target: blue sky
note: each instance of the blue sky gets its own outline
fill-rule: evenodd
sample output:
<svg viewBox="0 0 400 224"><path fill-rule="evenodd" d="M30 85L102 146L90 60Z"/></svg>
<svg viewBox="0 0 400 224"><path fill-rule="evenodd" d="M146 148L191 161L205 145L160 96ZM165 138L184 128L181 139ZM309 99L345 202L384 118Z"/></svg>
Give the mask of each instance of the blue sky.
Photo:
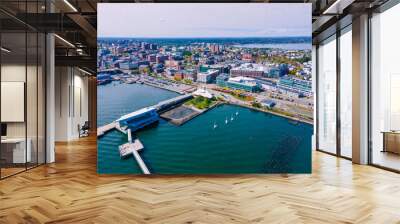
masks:
<svg viewBox="0 0 400 224"><path fill-rule="evenodd" d="M267 37L290 36L311 36L311 4L297 4L291 3L287 4L247 3L242 4L236 3L181 4L177 3L172 4L136 3L98 3L98 37L145 37L149 38L166 37Z"/></svg>

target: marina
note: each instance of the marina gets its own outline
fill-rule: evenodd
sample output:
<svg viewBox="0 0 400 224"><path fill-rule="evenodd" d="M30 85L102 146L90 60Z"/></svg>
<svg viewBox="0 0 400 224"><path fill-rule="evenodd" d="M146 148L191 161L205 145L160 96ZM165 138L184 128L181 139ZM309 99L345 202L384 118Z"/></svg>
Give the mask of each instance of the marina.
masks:
<svg viewBox="0 0 400 224"><path fill-rule="evenodd" d="M132 132L134 132L144 128L154 123L159 121L159 117L158 113L167 110L176 106L193 97L191 94L186 94L170 99L162 101L153 106L142 108L122 116L118 119L108 124L101 126L97 129L97 136L102 137L105 133L115 129L128 136L128 143L121 144L118 148L120 152L120 157L124 158L132 154L144 174L150 174L150 172L146 165L140 156L138 152L144 148L142 144L139 139L132 139Z"/></svg>

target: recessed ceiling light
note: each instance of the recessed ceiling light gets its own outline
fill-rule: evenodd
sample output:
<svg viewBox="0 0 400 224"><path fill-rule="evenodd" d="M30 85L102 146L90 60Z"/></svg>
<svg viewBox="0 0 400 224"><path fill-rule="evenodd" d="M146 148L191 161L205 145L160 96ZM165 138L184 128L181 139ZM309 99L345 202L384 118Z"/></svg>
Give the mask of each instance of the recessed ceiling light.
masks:
<svg viewBox="0 0 400 224"><path fill-rule="evenodd" d="M84 73L88 75L93 75L91 73L78 67L78 71L79 70Z"/></svg>
<svg viewBox="0 0 400 224"><path fill-rule="evenodd" d="M2 52L3 51L7 53L10 53L12 51L6 48L2 47L0 48Z"/></svg>
<svg viewBox="0 0 400 224"><path fill-rule="evenodd" d="M68 5L73 11L78 12L78 11L68 0L64 0L64 3Z"/></svg>
<svg viewBox="0 0 400 224"><path fill-rule="evenodd" d="M73 44L62 37L56 34L53 35L68 45L74 48L75 48L75 44L74 46Z"/></svg>

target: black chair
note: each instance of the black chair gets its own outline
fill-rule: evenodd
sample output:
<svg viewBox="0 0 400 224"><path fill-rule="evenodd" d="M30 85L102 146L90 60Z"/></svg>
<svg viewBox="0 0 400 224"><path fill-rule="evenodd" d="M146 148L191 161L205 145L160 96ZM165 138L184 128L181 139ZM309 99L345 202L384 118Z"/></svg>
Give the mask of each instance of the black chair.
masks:
<svg viewBox="0 0 400 224"><path fill-rule="evenodd" d="M82 126L78 125L79 137L79 138L84 137L85 137L89 136L89 132L90 126L89 121L85 121L84 125Z"/></svg>

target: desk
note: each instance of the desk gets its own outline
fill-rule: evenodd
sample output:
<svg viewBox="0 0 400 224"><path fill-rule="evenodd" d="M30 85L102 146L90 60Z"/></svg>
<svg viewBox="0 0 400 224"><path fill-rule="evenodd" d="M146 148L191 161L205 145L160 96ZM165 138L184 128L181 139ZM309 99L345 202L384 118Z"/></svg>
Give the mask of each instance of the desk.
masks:
<svg viewBox="0 0 400 224"><path fill-rule="evenodd" d="M6 139L1 139L2 149L2 157L6 159L7 162L18 164L18 163L22 163L31 162L31 146L32 142L30 138L27 138L27 146L25 151L25 138L4 138ZM11 152L12 156L7 154L11 154L7 152ZM13 146L10 150L9 146ZM3 154L6 154L6 155L3 156ZM10 158L5 158L5 157L9 157ZM2 148L5 147L5 149Z"/></svg>
<svg viewBox="0 0 400 224"><path fill-rule="evenodd" d="M381 152L391 152L393 153L400 154L400 131L386 131L381 133L383 133L383 151Z"/></svg>

